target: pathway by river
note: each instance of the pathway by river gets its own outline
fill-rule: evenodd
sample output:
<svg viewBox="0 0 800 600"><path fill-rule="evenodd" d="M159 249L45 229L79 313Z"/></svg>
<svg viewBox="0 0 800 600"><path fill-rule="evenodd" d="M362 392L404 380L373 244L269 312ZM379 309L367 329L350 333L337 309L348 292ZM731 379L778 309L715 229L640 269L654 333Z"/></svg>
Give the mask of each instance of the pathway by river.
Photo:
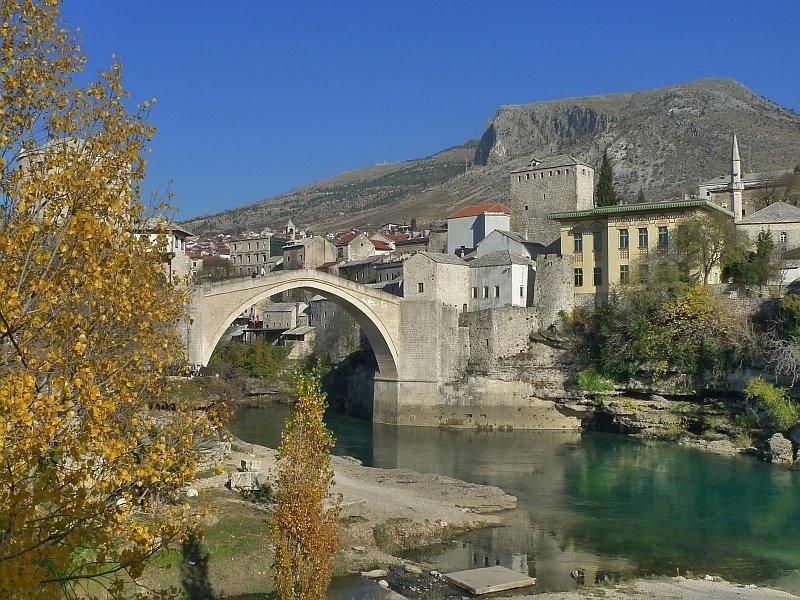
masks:
<svg viewBox="0 0 800 600"><path fill-rule="evenodd" d="M596 433L529 431L498 432L456 431L385 426L332 414L327 419L337 439L335 453L353 456L372 466L437 473L472 482L497 486L518 497L518 508L508 515L508 526L471 534L454 544L431 550L424 558L444 571L498 564L538 577L538 591L570 590L577 585L570 572L583 569L587 581L633 575L716 574L732 581L770 585L798 593L800 587L800 475L741 457L730 458L665 443L645 442L617 435ZM276 447L287 407L238 410L232 429L243 440Z"/></svg>

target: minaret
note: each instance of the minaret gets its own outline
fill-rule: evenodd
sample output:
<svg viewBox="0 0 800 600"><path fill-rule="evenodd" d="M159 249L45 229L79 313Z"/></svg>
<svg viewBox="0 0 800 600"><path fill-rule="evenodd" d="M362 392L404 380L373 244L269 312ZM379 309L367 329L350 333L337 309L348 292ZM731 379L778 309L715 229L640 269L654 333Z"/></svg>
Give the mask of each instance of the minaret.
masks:
<svg viewBox="0 0 800 600"><path fill-rule="evenodd" d="M731 164L731 210L734 214L735 221L739 221L743 218L742 198L744 187L742 180L741 166L741 162L736 133L733 137Z"/></svg>

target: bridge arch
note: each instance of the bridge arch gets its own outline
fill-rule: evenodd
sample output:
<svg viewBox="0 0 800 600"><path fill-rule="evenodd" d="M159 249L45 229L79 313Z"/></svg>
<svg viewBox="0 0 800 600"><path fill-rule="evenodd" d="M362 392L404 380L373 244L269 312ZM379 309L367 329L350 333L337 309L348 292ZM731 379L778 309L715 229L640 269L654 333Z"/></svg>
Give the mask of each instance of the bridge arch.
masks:
<svg viewBox="0 0 800 600"><path fill-rule="evenodd" d="M294 289L306 289L323 296L341 306L353 316L365 334L373 350L381 378L396 381L400 369L398 347L400 312L400 297L315 270L289 270L260 277L232 280L199 286L193 290L188 339L188 353L190 363L207 365L213 351L230 325L240 313L253 305L277 294Z"/></svg>

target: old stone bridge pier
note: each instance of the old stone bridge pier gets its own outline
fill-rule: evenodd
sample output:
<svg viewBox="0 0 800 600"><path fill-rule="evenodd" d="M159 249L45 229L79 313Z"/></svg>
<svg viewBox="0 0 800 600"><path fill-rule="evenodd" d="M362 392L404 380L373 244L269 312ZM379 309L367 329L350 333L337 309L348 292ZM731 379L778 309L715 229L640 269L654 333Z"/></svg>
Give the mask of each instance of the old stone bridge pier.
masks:
<svg viewBox="0 0 800 600"><path fill-rule="evenodd" d="M411 301L316 270L288 270L254 278L247 278L202 284L193 288L187 339L188 358L191 364L207 364L215 347L236 317L252 305L280 293L294 289L307 289L324 296L344 308L356 319L372 346L379 370L374 379L373 420L380 423L411 425L436 425L440 384L463 376L464 355L469 346L467 329L459 326L457 308L432 301Z"/></svg>

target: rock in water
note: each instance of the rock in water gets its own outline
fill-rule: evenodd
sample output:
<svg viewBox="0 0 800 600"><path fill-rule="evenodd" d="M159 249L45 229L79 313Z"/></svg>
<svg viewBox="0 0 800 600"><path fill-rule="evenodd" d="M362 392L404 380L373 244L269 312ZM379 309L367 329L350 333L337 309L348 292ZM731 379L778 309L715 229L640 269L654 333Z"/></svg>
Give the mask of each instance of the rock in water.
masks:
<svg viewBox="0 0 800 600"><path fill-rule="evenodd" d="M768 453L770 461L774 463L789 464L793 462L793 448L791 442L780 433L776 433L768 439Z"/></svg>

